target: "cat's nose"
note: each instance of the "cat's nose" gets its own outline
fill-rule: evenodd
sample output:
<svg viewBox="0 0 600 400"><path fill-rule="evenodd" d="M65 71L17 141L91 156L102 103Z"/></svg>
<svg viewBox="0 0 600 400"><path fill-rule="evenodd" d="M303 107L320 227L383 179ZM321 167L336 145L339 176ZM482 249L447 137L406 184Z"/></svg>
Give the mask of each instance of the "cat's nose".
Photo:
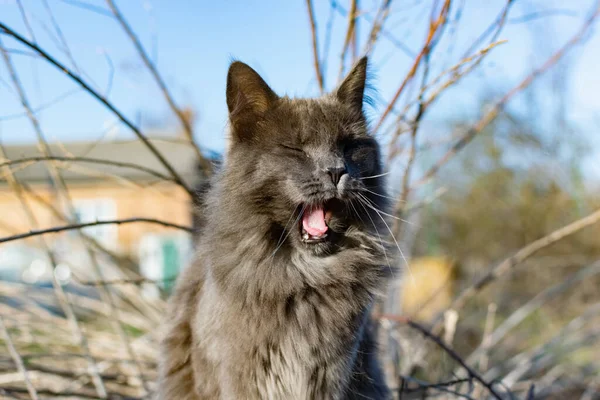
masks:
<svg viewBox="0 0 600 400"><path fill-rule="evenodd" d="M327 174L329 175L334 185L337 186L339 182L341 177L347 172L345 166L343 165L335 165L337 166L330 167L326 169Z"/></svg>

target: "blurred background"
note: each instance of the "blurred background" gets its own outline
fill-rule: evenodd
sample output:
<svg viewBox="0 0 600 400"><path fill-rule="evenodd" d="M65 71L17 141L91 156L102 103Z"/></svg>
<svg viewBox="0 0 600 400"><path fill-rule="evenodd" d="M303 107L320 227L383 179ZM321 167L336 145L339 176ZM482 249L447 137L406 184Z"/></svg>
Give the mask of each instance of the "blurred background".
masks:
<svg viewBox="0 0 600 400"><path fill-rule="evenodd" d="M333 90L358 57L370 55L371 81L367 111L373 133L382 145L393 209L387 233L402 251L402 279L396 279L376 313L386 374L397 398L600 399L600 154L599 1L542 0L310 0L243 2L132 0L0 0L0 398L145 398L153 392L160 321L174 280L192 256L193 229L204 183L223 160L227 145L226 72L234 58L252 65L279 94L313 97Z"/></svg>

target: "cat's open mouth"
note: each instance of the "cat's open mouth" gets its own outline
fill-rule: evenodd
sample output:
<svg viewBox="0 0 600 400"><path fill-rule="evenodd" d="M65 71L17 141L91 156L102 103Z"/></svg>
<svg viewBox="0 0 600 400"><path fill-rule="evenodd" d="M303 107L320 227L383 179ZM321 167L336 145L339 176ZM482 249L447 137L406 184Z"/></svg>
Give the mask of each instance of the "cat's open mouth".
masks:
<svg viewBox="0 0 600 400"><path fill-rule="evenodd" d="M309 244L319 243L325 241L327 238L329 229L328 224L331 218L331 210L326 210L325 205L313 205L307 207L304 212L301 219L300 228L303 242Z"/></svg>

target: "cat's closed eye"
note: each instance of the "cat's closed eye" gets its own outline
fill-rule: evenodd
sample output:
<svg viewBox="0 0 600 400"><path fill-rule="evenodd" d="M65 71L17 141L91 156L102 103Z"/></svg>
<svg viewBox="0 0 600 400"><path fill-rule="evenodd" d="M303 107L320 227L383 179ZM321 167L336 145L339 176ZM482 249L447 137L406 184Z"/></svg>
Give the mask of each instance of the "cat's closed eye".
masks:
<svg viewBox="0 0 600 400"><path fill-rule="evenodd" d="M300 154L305 154L304 150L298 147L291 145L284 144L280 144L280 147L288 151Z"/></svg>

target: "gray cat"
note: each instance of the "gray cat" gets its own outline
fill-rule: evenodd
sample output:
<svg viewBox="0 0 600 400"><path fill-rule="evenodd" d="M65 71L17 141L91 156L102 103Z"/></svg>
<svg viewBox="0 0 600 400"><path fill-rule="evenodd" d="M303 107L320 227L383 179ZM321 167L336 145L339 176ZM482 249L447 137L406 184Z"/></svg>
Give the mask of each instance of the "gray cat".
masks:
<svg viewBox="0 0 600 400"><path fill-rule="evenodd" d="M166 335L162 343L157 397L162 400L213 399L385 399L390 396L376 358L375 334L370 312L376 296L381 293L390 274L394 256L385 242L386 223L383 218L387 206L378 144L368 133L363 108L368 59L362 58L334 93L315 99L293 99L276 95L255 71L242 62L232 62L228 73L226 94L231 128L230 147L224 164L203 201L202 228L198 238L195 261L180 277L169 306Z"/></svg>

